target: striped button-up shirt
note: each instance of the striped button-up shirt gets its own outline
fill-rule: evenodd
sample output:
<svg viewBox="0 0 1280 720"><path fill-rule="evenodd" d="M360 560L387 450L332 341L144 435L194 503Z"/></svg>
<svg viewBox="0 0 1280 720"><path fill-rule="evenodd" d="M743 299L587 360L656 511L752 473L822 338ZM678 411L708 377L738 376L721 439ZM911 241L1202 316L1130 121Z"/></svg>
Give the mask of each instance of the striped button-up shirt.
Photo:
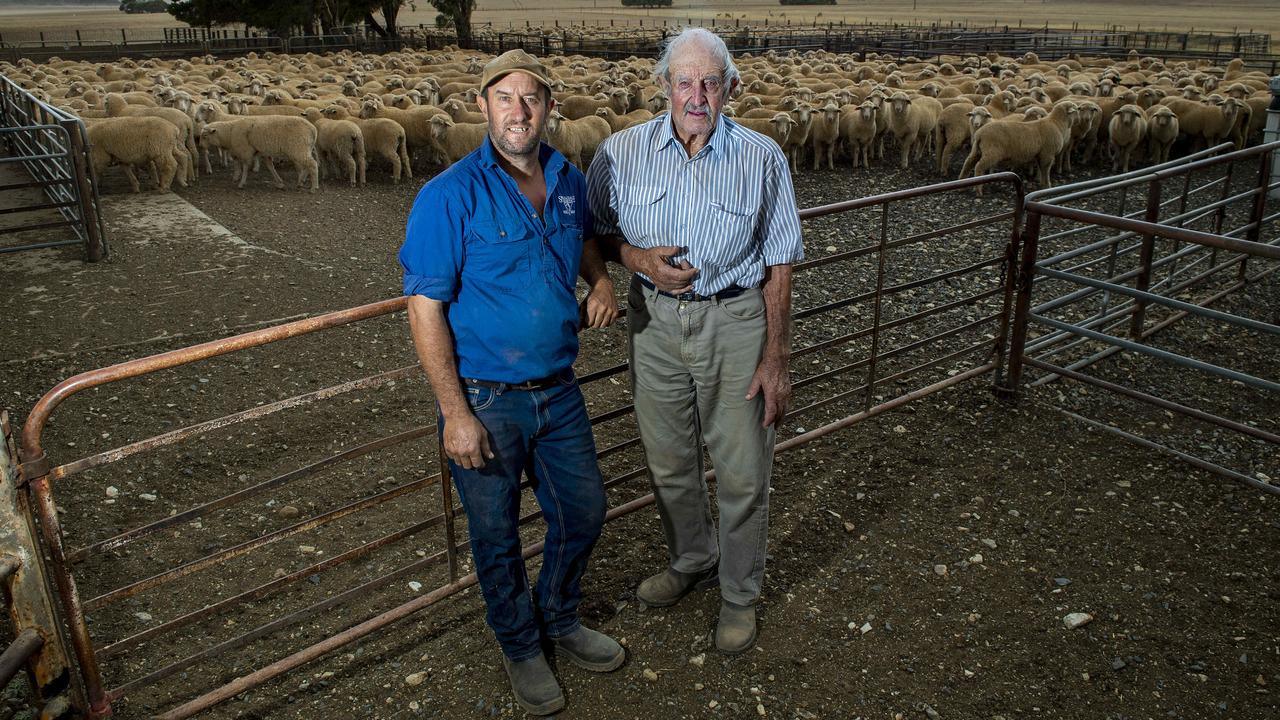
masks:
<svg viewBox="0 0 1280 720"><path fill-rule="evenodd" d="M693 291L708 296L734 285L746 288L758 287L763 279L765 266L796 263L803 258L800 225L788 164L776 142L721 115L706 145L690 159L674 134L669 114L665 114L611 136L601 144L587 174L588 196L596 235L621 235L634 247L677 246L688 249L675 260L686 260L699 271L693 282Z"/></svg>

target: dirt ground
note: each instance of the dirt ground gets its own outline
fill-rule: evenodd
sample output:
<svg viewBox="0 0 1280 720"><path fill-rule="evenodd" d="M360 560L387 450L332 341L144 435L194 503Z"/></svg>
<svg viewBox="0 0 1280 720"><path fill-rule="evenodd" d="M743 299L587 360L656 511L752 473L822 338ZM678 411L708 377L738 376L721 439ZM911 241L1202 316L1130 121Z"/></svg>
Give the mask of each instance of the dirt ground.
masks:
<svg viewBox="0 0 1280 720"><path fill-rule="evenodd" d="M1198 451L1243 471L1280 478L1280 460L1268 449L1059 382L999 401L984 377L779 456L771 496L770 550L758 649L738 659L718 656L710 641L718 599L709 591L662 611L644 610L633 598L639 580L662 567L666 553L652 506L607 526L586 581L584 615L590 625L626 640L628 664L606 677L561 666L570 718L778 717L783 718L1276 718L1280 677L1280 522L1275 497L1214 477L1066 418L1059 407L1153 433L1182 431ZM179 193L200 211L194 215L172 196L130 195L119 176L104 185L113 258L97 265L82 265L74 248L8 255L0 265L6 320L3 395L18 428L35 401L58 380L88 369L399 294L396 258L405 216L422 177L396 187L380 174L364 189L326 184L318 194L276 190L257 177L239 191L224 172ZM424 520L440 510L434 445L429 436L265 489L241 503L88 560L76 570L86 600L212 552L287 533L244 558L90 610L90 627L100 647ZM417 377L285 412L68 478L55 488L70 548L83 546L358 445L434 421L429 391ZM472 590L213 709L206 718L516 717L479 597ZM44 441L53 462L64 462L182 426L414 362L402 314L82 393L57 412ZM435 555L444 545L438 527L410 533L369 555L103 661L111 688L316 602L324 609L264 639L191 666L116 703L116 718L145 718L448 581ZM1154 364L1120 359L1098 373L1185 394L1276 433L1280 422L1278 399ZM1238 349L1232 368L1275 379L1274 340L1186 323L1160 339L1161 346L1200 355ZM795 179L803 207L932 182L925 172L804 172ZM1004 246L1006 225L956 236L895 256L893 281L971 262ZM913 232L1006 208L1007 194L980 199L954 194L910 207L892 221ZM813 270L797 283L797 309L868 290L867 263ZM806 224L809 258L858 247L879 224L871 215ZM640 467L629 416L596 427L606 479ZM586 333L579 374L611 367L625 359L625 329ZM865 324L870 311L859 305L799 323L797 347ZM1270 323L1280 316L1276 276L1219 306ZM392 500L310 532L289 533L297 517L335 511L377 492ZM789 419L783 438L862 409L861 396ZM587 386L592 414L628 402L623 374ZM890 318L973 289L948 283L886 310ZM859 372L797 392L798 407L861 383ZM795 378L832 370L845 353L841 349L796 360ZM966 365L958 363L877 390L878 400L921 386ZM610 489L613 507L647 492L642 475ZM334 601L350 588L404 567L389 584ZM952 321L971 319L999 307L989 302L958 310ZM1095 619L1069 631L1062 617L1079 611Z"/></svg>

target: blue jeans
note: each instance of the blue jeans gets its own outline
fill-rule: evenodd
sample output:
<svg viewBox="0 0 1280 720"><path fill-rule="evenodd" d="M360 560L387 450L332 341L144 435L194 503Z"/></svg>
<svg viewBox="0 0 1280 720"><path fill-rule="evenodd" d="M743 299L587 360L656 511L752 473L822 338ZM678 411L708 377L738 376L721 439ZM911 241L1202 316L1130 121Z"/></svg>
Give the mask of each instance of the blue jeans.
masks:
<svg viewBox="0 0 1280 720"><path fill-rule="evenodd" d="M450 471L466 514L473 558L487 609L487 620L506 656L514 662L531 658L541 653L541 637L560 638L579 629L577 609L581 599L580 581L604 521L606 500L593 437L582 394L571 371L565 371L557 387L533 391L464 386L470 408L487 430L494 457L478 470L467 470L450 461ZM528 476L547 525L542 565L536 589L536 605L531 593L518 534L521 474Z"/></svg>

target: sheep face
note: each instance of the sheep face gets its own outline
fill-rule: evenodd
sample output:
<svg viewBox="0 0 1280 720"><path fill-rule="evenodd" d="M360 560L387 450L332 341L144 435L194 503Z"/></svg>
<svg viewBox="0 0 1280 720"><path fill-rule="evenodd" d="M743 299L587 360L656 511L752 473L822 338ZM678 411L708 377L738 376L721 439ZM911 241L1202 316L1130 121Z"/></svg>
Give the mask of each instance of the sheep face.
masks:
<svg viewBox="0 0 1280 720"><path fill-rule="evenodd" d="M985 108L978 107L967 113L971 130L975 131L991 121L992 117L990 112Z"/></svg>

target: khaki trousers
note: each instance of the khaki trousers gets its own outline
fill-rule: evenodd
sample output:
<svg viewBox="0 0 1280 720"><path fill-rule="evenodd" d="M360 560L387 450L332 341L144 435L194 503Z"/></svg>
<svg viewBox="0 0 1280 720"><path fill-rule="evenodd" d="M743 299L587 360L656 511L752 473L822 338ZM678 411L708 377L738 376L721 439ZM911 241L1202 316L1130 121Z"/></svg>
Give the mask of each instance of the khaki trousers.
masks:
<svg viewBox="0 0 1280 720"><path fill-rule="evenodd" d="M633 278L628 295L629 348L636 416L673 569L690 574L718 565L722 598L741 605L752 605L760 595L766 556L768 493L775 437L774 427L762 428L764 405L762 394L748 401L745 397L762 354L766 332L764 300L758 288L726 300L680 301L647 288ZM699 437L704 438L716 471L719 531L712 518Z"/></svg>

